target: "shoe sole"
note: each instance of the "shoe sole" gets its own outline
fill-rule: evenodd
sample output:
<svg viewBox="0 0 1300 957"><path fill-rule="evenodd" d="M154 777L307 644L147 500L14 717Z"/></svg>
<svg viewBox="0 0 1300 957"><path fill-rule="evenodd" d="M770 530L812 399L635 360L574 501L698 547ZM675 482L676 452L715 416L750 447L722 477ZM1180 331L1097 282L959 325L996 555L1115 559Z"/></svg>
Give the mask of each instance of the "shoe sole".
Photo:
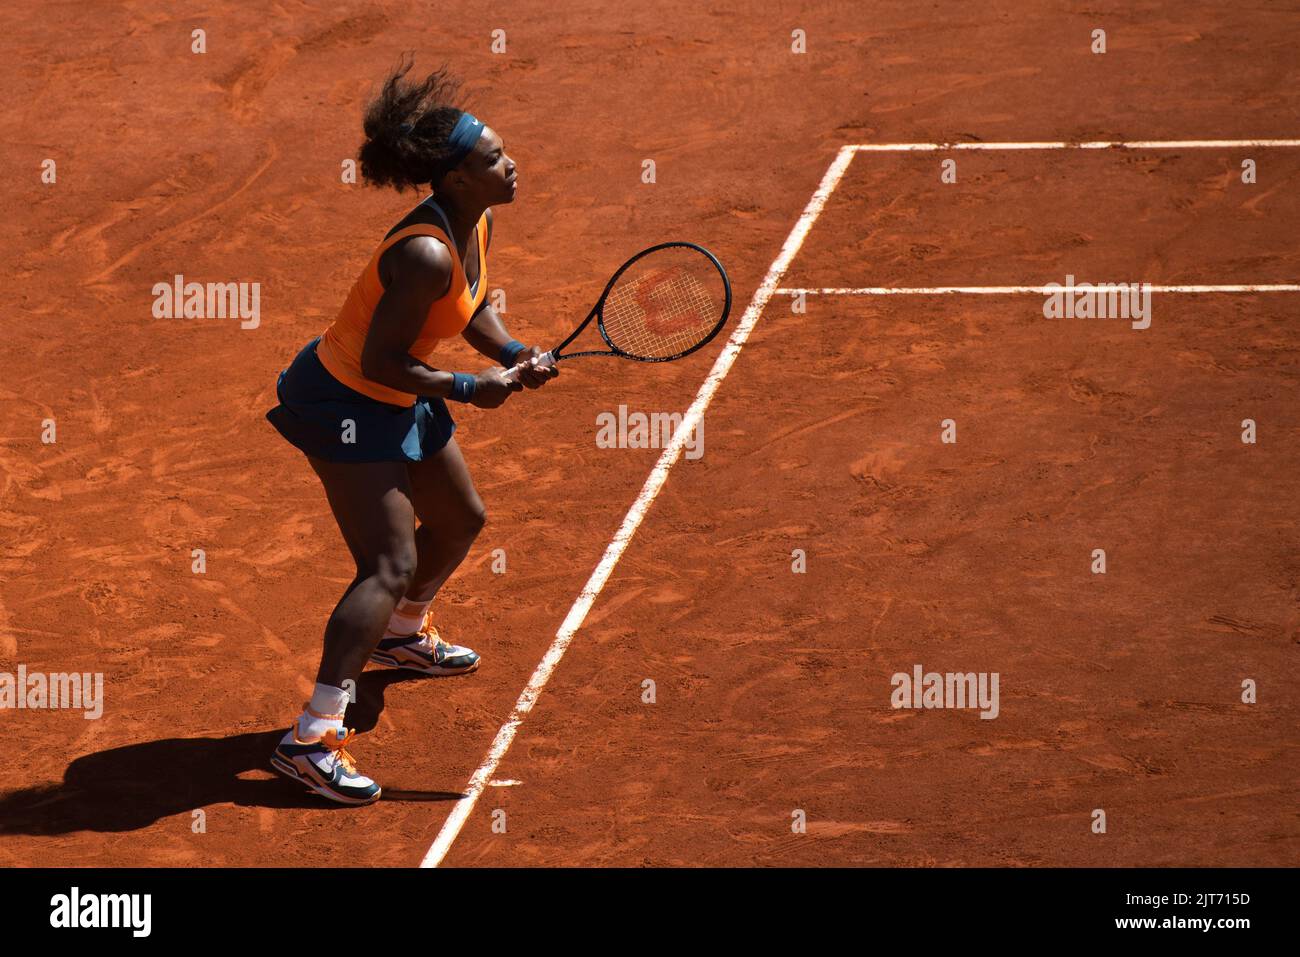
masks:
<svg viewBox="0 0 1300 957"><path fill-rule="evenodd" d="M312 791L334 802L352 806L364 806L378 801L382 795L382 788L378 788L373 796L366 798L353 798L328 789L302 775L292 763L282 758L278 753L272 755L270 762L271 766L282 774L305 786Z"/></svg>
<svg viewBox="0 0 1300 957"><path fill-rule="evenodd" d="M440 677L448 677L472 673L478 669L481 660L476 660L472 665L463 668L449 669L438 666L425 667L399 662L395 659L377 654L371 656L370 662L378 665L412 671L429 676Z"/></svg>

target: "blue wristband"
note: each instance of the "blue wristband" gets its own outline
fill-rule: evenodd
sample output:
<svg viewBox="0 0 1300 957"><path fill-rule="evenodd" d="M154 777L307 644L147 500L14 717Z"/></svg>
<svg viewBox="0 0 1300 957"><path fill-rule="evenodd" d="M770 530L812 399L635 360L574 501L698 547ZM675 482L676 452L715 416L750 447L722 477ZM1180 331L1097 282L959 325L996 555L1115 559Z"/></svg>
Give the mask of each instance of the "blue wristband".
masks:
<svg viewBox="0 0 1300 957"><path fill-rule="evenodd" d="M528 350L528 346L516 340L512 340L501 347L499 357L501 365L508 369L515 365L517 359L520 353Z"/></svg>
<svg viewBox="0 0 1300 957"><path fill-rule="evenodd" d="M476 378L472 375L464 373L453 373L453 381L452 390L448 398L455 401L466 403L470 402L475 392L476 386Z"/></svg>

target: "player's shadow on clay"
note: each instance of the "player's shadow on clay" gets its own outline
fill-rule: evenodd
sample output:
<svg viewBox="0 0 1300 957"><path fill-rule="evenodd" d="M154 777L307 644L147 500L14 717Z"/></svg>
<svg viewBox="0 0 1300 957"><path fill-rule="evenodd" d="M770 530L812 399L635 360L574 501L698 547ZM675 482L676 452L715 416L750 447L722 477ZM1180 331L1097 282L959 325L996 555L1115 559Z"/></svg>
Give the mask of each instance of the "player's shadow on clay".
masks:
<svg viewBox="0 0 1300 957"><path fill-rule="evenodd" d="M113 832L129 831L147 827L160 819L216 804L277 808L304 808L347 812L348 808L325 799L271 770L268 761L285 728L214 738L167 738L110 749L79 757L67 767L62 783L35 786L0 794L0 834L56 835L81 830ZM357 701L350 705L344 723L362 733L373 729L384 706L384 690L391 684L419 677L397 671L365 672L358 683ZM384 801L451 801L464 797L460 792L399 790L385 787ZM244 777L249 771L266 773Z"/></svg>

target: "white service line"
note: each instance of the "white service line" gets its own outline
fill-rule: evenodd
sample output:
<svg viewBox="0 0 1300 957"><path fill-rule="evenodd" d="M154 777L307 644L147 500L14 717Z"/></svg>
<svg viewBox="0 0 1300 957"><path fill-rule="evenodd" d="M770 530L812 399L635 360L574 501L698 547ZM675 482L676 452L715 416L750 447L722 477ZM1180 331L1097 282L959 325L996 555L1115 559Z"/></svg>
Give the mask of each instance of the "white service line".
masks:
<svg viewBox="0 0 1300 957"><path fill-rule="evenodd" d="M437 867L445 857L512 742L520 725L532 708L641 523L711 401L735 361L784 274L830 196L852 160L854 147L841 147L743 315L668 445L664 450L601 559L563 621L553 641L517 701L512 712L495 737L482 763L471 777L464 796L459 799L421 862L421 867Z"/></svg>
<svg viewBox="0 0 1300 957"><path fill-rule="evenodd" d="M1251 140L1185 140L1068 142L1063 141L995 142L914 143L877 144L857 144L849 148L858 151L878 152L913 151L974 150L998 151L1003 150L1116 149L1218 149L1260 147L1300 147L1300 139L1255 139Z"/></svg>
<svg viewBox="0 0 1300 957"><path fill-rule="evenodd" d="M784 288L776 289L776 295L931 295L962 294L991 295L1040 294L1081 291L1078 282L1073 286L949 286L927 287L852 287ZM1300 292L1300 284L1269 284L1171 285L1139 284L1153 293L1249 293Z"/></svg>

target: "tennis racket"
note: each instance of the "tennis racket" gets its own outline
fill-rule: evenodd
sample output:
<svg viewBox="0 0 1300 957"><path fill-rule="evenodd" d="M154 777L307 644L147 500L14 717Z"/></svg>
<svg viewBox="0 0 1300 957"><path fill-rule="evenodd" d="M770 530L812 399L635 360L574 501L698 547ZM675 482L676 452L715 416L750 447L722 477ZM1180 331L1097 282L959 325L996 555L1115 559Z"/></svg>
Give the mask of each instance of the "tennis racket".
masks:
<svg viewBox="0 0 1300 957"><path fill-rule="evenodd" d="M703 247L687 242L669 242L647 248L629 259L610 279L597 303L578 327L560 345L538 357L537 366L549 367L563 359L605 355L645 362L665 362L683 358L709 343L724 326L731 307L731 287L725 270L715 256ZM563 352L593 320L608 349ZM519 366L504 373L508 382L519 378Z"/></svg>

